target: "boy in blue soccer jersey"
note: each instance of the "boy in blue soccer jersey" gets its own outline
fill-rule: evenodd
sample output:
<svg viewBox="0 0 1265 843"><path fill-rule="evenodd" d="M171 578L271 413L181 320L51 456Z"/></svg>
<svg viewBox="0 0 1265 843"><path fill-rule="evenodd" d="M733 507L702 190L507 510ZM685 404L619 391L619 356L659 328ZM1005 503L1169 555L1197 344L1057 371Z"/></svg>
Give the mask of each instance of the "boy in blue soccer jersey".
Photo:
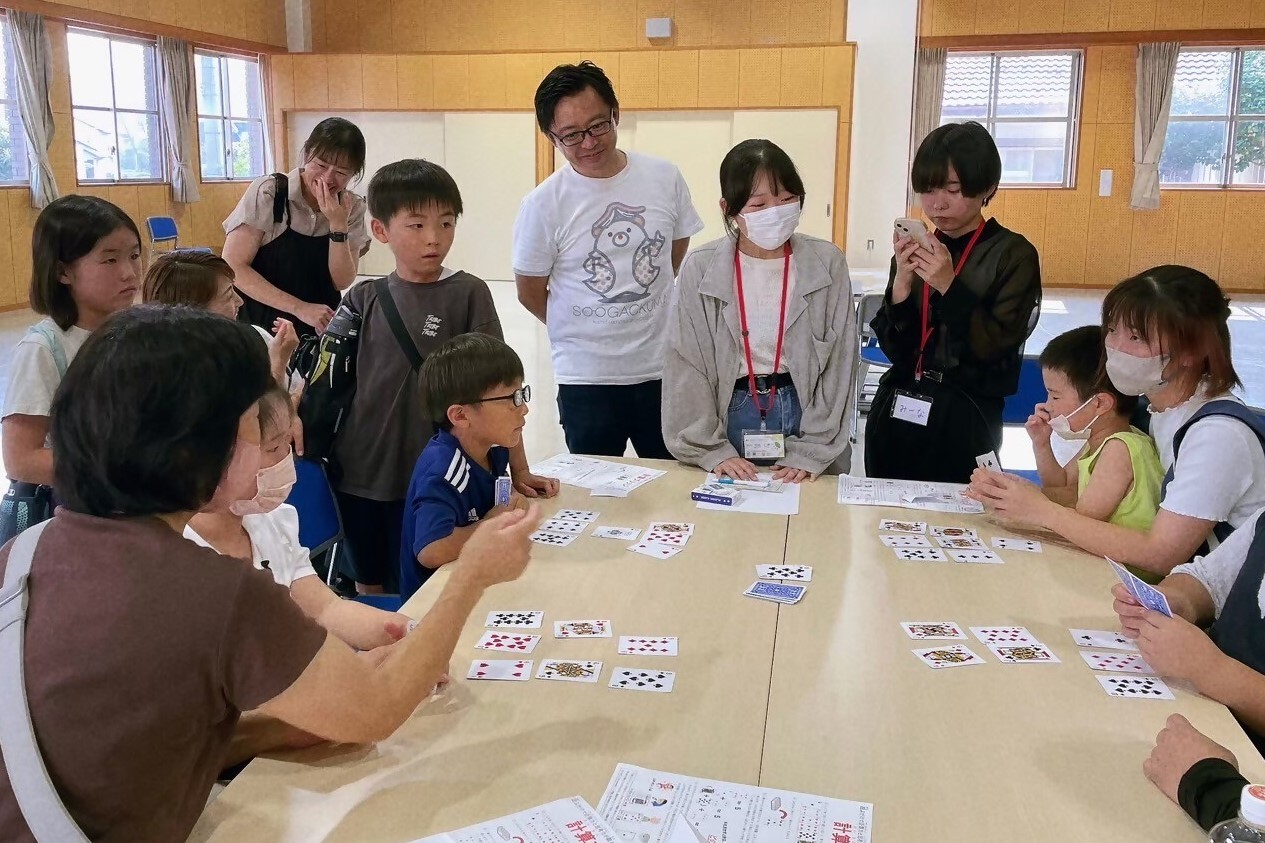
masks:
<svg viewBox="0 0 1265 843"><path fill-rule="evenodd" d="M495 479L508 475L509 449L521 444L531 389L523 384L524 370L519 356L499 338L479 332L455 336L427 358L420 373L426 386L427 409L438 430L425 447L414 468L405 501L400 558L400 595L407 600L437 568L454 560L481 519L525 504L516 492L506 505L495 506ZM557 494L557 481L549 479L545 496Z"/></svg>

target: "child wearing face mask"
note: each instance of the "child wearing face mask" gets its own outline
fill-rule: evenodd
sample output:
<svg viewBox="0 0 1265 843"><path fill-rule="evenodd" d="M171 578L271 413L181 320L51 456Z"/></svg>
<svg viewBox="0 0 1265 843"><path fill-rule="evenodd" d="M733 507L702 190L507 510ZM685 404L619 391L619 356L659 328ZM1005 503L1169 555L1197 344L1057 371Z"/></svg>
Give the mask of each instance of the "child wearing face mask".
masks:
<svg viewBox="0 0 1265 843"><path fill-rule="evenodd" d="M366 650L392 643L404 635L410 618L351 601L342 600L322 582L311 565L309 551L299 543L298 511L284 503L297 479L291 447L293 408L286 390L275 384L260 400L259 472L249 477L226 476L221 484L231 483L237 497L227 510L200 512L192 518L184 532L186 538L228 556L251 560L256 568L268 569L277 583L289 589L292 598L308 616L353 648Z"/></svg>
<svg viewBox="0 0 1265 843"><path fill-rule="evenodd" d="M1137 397L1121 393L1105 375L1102 364L1103 348L1102 329L1096 325L1076 328L1053 339L1038 358L1049 400L1036 406L1025 427L1032 441L1044 494L1052 501L1088 517L1140 531L1148 531L1158 511L1163 473L1155 443L1147 434L1131 426L1130 418L1138 403ZM1076 456L1064 466L1056 459L1051 438L1082 445ZM1151 582L1159 582L1159 576L1138 568L1135 573Z"/></svg>
<svg viewBox="0 0 1265 843"><path fill-rule="evenodd" d="M684 262L676 283L663 382L662 431L668 448L677 459L733 480L755 480L759 466L771 466L774 478L789 482L807 481L823 473L846 473L850 468L851 405L855 375L856 332L851 283L845 257L834 244L796 232L805 193L803 182L787 153L768 140L746 140L731 149L720 165L721 208L729 235L692 251Z"/></svg>

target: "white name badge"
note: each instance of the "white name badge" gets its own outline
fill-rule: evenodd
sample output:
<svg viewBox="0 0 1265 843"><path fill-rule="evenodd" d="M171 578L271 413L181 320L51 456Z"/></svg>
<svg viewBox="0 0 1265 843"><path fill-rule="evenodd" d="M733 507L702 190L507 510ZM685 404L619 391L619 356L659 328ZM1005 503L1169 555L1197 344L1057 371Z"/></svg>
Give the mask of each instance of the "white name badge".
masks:
<svg viewBox="0 0 1265 843"><path fill-rule="evenodd" d="M743 449L743 457L749 460L756 459L779 459L785 457L785 434L780 431L759 431L747 430L742 433Z"/></svg>
<svg viewBox="0 0 1265 843"><path fill-rule="evenodd" d="M893 418L903 420L921 426L927 426L932 403L931 399L902 391L897 391L891 414Z"/></svg>

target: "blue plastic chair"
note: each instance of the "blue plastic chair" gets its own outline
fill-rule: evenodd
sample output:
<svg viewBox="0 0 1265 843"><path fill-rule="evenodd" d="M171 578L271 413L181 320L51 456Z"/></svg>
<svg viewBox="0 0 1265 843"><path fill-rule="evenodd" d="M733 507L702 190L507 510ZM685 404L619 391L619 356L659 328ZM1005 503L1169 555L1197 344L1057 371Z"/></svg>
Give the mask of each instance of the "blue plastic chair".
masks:
<svg viewBox="0 0 1265 843"><path fill-rule="evenodd" d="M146 225L150 239L149 261L152 261L159 252L158 245L163 244L168 247L161 251L186 251L208 253L212 253L212 249L204 246L194 247L183 247L179 246L177 223L174 218L166 216L152 216L146 218Z"/></svg>
<svg viewBox="0 0 1265 843"><path fill-rule="evenodd" d="M343 539L344 531L340 512L323 463L313 460L299 458L295 460L297 480L286 502L298 510L300 542L315 556L332 549Z"/></svg>
<svg viewBox="0 0 1265 843"><path fill-rule="evenodd" d="M1023 356L1022 361L1017 392L1005 399L1002 416L1002 425L1025 425L1035 405L1046 400L1047 395L1041 373L1041 368L1036 356Z"/></svg>

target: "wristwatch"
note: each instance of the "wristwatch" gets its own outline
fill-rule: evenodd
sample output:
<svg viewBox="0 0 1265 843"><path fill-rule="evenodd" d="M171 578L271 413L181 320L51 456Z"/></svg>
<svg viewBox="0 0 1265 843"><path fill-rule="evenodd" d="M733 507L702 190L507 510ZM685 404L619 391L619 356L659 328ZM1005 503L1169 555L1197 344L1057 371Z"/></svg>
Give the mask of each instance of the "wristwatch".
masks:
<svg viewBox="0 0 1265 843"><path fill-rule="evenodd" d="M327 235L332 242L341 243L345 243L348 238L348 233L340 231L332 231Z"/></svg>

